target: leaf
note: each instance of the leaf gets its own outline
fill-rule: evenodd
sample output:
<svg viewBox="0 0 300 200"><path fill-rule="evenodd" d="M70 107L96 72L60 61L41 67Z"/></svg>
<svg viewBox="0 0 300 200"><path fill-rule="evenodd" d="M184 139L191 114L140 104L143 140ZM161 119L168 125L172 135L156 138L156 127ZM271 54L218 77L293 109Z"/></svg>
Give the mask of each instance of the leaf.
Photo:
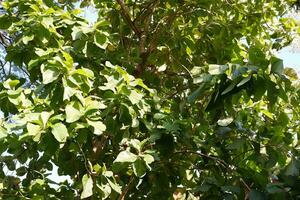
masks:
<svg viewBox="0 0 300 200"><path fill-rule="evenodd" d="M237 83L233 82L220 94L223 95L224 95L233 90L236 84Z"/></svg>
<svg viewBox="0 0 300 200"><path fill-rule="evenodd" d="M284 74L290 77L291 79L296 80L298 79L298 77L297 73L293 68L285 67L284 70Z"/></svg>
<svg viewBox="0 0 300 200"><path fill-rule="evenodd" d="M92 79L94 78L94 74L92 70L85 68L82 68L78 69L71 73L72 74L77 74L85 76L91 79Z"/></svg>
<svg viewBox="0 0 300 200"><path fill-rule="evenodd" d="M96 135L100 135L106 130L106 126L103 122L99 121L95 121L87 120L87 123L94 128L94 134Z"/></svg>
<svg viewBox="0 0 300 200"><path fill-rule="evenodd" d="M64 51L62 52L64 59L65 57L65 63L66 65L70 70L73 66L74 62L72 56L68 53Z"/></svg>
<svg viewBox="0 0 300 200"><path fill-rule="evenodd" d="M10 17L6 15L0 15L0 29L3 29L4 30L9 28L12 24L12 22Z"/></svg>
<svg viewBox="0 0 300 200"><path fill-rule="evenodd" d="M145 176L145 174L147 170L144 160L143 160L139 158L134 162L133 166L133 170L134 174L138 177L142 177L144 174Z"/></svg>
<svg viewBox="0 0 300 200"><path fill-rule="evenodd" d="M237 87L239 87L243 85L248 82L251 78L251 76L247 76L247 77L240 81L237 85Z"/></svg>
<svg viewBox="0 0 300 200"><path fill-rule="evenodd" d="M40 113L42 114L40 115L43 126L43 128L46 128L47 123L50 117L53 113L54 112L48 112L44 111Z"/></svg>
<svg viewBox="0 0 300 200"><path fill-rule="evenodd" d="M120 194L122 193L121 188L121 186L117 185L119 184L114 183L108 178L106 177L107 180L109 184L113 190Z"/></svg>
<svg viewBox="0 0 300 200"><path fill-rule="evenodd" d="M155 161L153 156L149 154L142 154L141 157L143 157L144 161L148 164L150 164L154 162Z"/></svg>
<svg viewBox="0 0 300 200"><path fill-rule="evenodd" d="M136 161L138 157L138 156L126 150L121 152L120 152L116 159L113 161L115 162L126 163L124 162L132 163Z"/></svg>
<svg viewBox="0 0 300 200"><path fill-rule="evenodd" d="M143 96L143 95L138 93L134 90L133 89L128 97L132 104L136 104L140 102L142 100Z"/></svg>
<svg viewBox="0 0 300 200"><path fill-rule="evenodd" d="M217 124L220 126L227 126L233 122L233 118L231 117L227 117L229 118L219 119L217 122Z"/></svg>
<svg viewBox="0 0 300 200"><path fill-rule="evenodd" d="M61 123L55 123L57 124L53 125L52 129L52 133L55 138L58 142L62 143L66 142L67 137L69 136L68 131L65 125Z"/></svg>
<svg viewBox="0 0 300 200"><path fill-rule="evenodd" d="M28 132L28 135L33 136L33 140L37 142L38 141L40 140L42 128L38 125L33 124L31 123L27 123L26 127Z"/></svg>
<svg viewBox="0 0 300 200"><path fill-rule="evenodd" d="M24 36L22 39L22 40L25 45L29 44L27 43L31 41L34 39L34 35L30 35L28 36Z"/></svg>
<svg viewBox="0 0 300 200"><path fill-rule="evenodd" d="M271 68L271 72L275 73L280 75L283 74L284 68L283 64L283 60L275 57L272 57L271 60L272 63Z"/></svg>
<svg viewBox="0 0 300 200"><path fill-rule="evenodd" d="M68 123L72 123L79 120L83 115L84 113L79 110L81 108L77 108L80 106L75 106L79 104L79 103L72 102L72 103L67 105L65 109L66 117L66 122Z"/></svg>
<svg viewBox="0 0 300 200"><path fill-rule="evenodd" d="M0 140L6 137L7 136L7 132L4 128L0 126Z"/></svg>
<svg viewBox="0 0 300 200"><path fill-rule="evenodd" d="M289 164L288 165L286 169L285 174L287 176L299 176L299 172L300 168L299 161L297 161L297 160L293 158Z"/></svg>
<svg viewBox="0 0 300 200"><path fill-rule="evenodd" d="M60 74L57 68L51 67L53 68L47 68L43 65L41 65L41 71L43 80L43 84L48 84L52 82L57 79L58 79L58 78Z"/></svg>
<svg viewBox="0 0 300 200"><path fill-rule="evenodd" d="M208 66L210 67L209 68L208 70L209 74L214 75L219 75L224 73L228 68L228 66L226 65L217 65L212 64Z"/></svg>
<svg viewBox="0 0 300 200"><path fill-rule="evenodd" d="M256 190L251 190L248 197L249 197L249 200L265 200L265 195L263 193Z"/></svg>
<svg viewBox="0 0 300 200"><path fill-rule="evenodd" d="M99 31L96 31L95 35L94 36L94 41L97 46L102 49L106 49L106 48L108 45L108 41L107 36L106 34Z"/></svg>
<svg viewBox="0 0 300 200"><path fill-rule="evenodd" d="M93 181L92 177L86 174L82 177L82 180L83 190L81 194L81 199L87 198L93 195Z"/></svg>
<svg viewBox="0 0 300 200"><path fill-rule="evenodd" d="M204 89L204 84L201 84L198 88L198 89L193 92L193 93L189 95L187 99L188 103L190 103L190 104L195 102L197 98L199 98L201 96Z"/></svg>
<svg viewBox="0 0 300 200"><path fill-rule="evenodd" d="M273 114L267 110L261 110L262 113L266 116L271 119L273 119Z"/></svg>
<svg viewBox="0 0 300 200"><path fill-rule="evenodd" d="M21 82L18 80L13 80L9 78L10 79L7 79L4 83L3 81L3 85L5 88L10 90L11 89L15 89L15 87Z"/></svg>
<svg viewBox="0 0 300 200"><path fill-rule="evenodd" d="M133 140L130 140L130 145L134 148L139 152L141 151L142 144L139 140L135 139L131 139Z"/></svg>

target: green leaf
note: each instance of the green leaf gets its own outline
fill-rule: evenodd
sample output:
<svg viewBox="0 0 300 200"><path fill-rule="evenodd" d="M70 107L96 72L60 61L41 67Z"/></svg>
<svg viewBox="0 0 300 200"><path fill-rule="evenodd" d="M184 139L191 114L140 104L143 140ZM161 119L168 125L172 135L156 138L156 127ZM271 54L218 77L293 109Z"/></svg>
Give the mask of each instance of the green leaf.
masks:
<svg viewBox="0 0 300 200"><path fill-rule="evenodd" d="M150 164L154 162L155 161L153 156L149 154L142 154L141 156L147 164Z"/></svg>
<svg viewBox="0 0 300 200"><path fill-rule="evenodd" d="M22 40L25 45L29 44L27 43L33 40L34 39L34 35L31 35L27 36L27 35L23 37Z"/></svg>
<svg viewBox="0 0 300 200"><path fill-rule="evenodd" d="M138 156L126 150L121 152L120 152L117 157L114 161L114 162L125 163L125 162L132 163L136 161L138 157Z"/></svg>
<svg viewBox="0 0 300 200"><path fill-rule="evenodd" d="M297 162L297 160L293 158L289 164L288 165L286 169L285 174L287 176L299 176L300 165L298 160Z"/></svg>
<svg viewBox="0 0 300 200"><path fill-rule="evenodd" d="M220 94L223 95L224 95L228 93L233 90L236 85L236 84L237 83L233 82Z"/></svg>
<svg viewBox="0 0 300 200"><path fill-rule="evenodd" d="M7 89L15 89L15 87L21 82L18 80L11 80L10 78L6 80L3 84L3 86Z"/></svg>
<svg viewBox="0 0 300 200"><path fill-rule="evenodd" d="M217 122L217 124L220 126L227 126L233 122L233 118L231 117L227 117L229 118L219 119Z"/></svg>
<svg viewBox="0 0 300 200"><path fill-rule="evenodd" d="M83 190L81 194L81 199L87 198L93 195L93 181L92 177L86 174L82 177L82 180Z"/></svg>
<svg viewBox="0 0 300 200"><path fill-rule="evenodd" d="M107 34L103 33L99 31L96 31L95 35L94 36L94 41L97 46L102 49L106 49L106 48L108 44Z"/></svg>
<svg viewBox="0 0 300 200"><path fill-rule="evenodd" d="M94 128L94 134L96 135L100 135L106 130L106 126L103 122L99 121L95 121L87 120L87 123Z"/></svg>
<svg viewBox="0 0 300 200"><path fill-rule="evenodd" d="M111 188L115 191L120 194L122 193L121 188L121 186L117 185L119 184L114 183L108 178L106 177L107 180Z"/></svg>
<svg viewBox="0 0 300 200"><path fill-rule="evenodd" d="M237 85L237 87L239 87L243 85L248 82L251 78L251 76L247 76L247 77L241 80Z"/></svg>
<svg viewBox="0 0 300 200"><path fill-rule="evenodd" d="M70 70L73 66L74 62L72 56L68 53L64 51L62 52L64 59L65 57L65 63L66 65Z"/></svg>
<svg viewBox="0 0 300 200"><path fill-rule="evenodd" d="M45 65L41 65L41 71L43 79L43 84L48 84L58 79L58 78L60 74L57 68L53 67L51 68L46 68Z"/></svg>
<svg viewBox="0 0 300 200"><path fill-rule="evenodd" d="M142 100L143 96L142 94L138 93L134 90L133 89L128 97L132 104L136 104L140 102Z"/></svg>
<svg viewBox="0 0 300 200"><path fill-rule="evenodd" d="M283 60L275 57L272 57L271 60L272 64L271 68L271 72L275 73L280 75L283 74L284 68L283 64Z"/></svg>
<svg viewBox="0 0 300 200"><path fill-rule="evenodd" d="M138 177L142 177L144 174L145 176L145 174L147 170L144 160L143 160L139 158L133 163L133 170L134 174Z"/></svg>
<svg viewBox="0 0 300 200"><path fill-rule="evenodd" d="M62 143L66 142L68 135L69 137L68 131L65 125L61 123L55 123L57 124L53 125L52 129L52 133L55 138L58 142Z"/></svg>
<svg viewBox="0 0 300 200"><path fill-rule="evenodd" d="M42 112L41 113L41 119L43 126L44 130L45 129L48 121L50 117L53 113L54 112L48 112L44 111Z"/></svg>
<svg viewBox="0 0 300 200"><path fill-rule="evenodd" d="M68 123L72 123L79 120L84 114L84 113L80 111L80 107L82 107L78 104L80 103L72 102L71 103L67 105L65 109L66 117L66 122Z"/></svg>
<svg viewBox="0 0 300 200"><path fill-rule="evenodd" d="M187 99L188 103L190 103L190 104L195 102L203 93L204 89L204 84L201 84L198 88L198 89L193 92L193 93L189 95Z"/></svg>
<svg viewBox="0 0 300 200"><path fill-rule="evenodd" d="M95 78L94 77L94 74L92 70L85 68L82 68L78 69L72 72L71 74L77 74L85 76L91 79Z"/></svg>
<svg viewBox="0 0 300 200"><path fill-rule="evenodd" d="M209 64L209 68L208 70L209 74L214 75L219 75L225 73L225 72L228 68L228 66L226 65L217 65L211 64L210 66Z"/></svg>
<svg viewBox="0 0 300 200"><path fill-rule="evenodd" d="M7 136L7 132L4 128L0 126L0 142L1 140L1 139L5 138Z"/></svg>
<svg viewBox="0 0 300 200"><path fill-rule="evenodd" d="M265 200L265 195L263 193L256 190L251 190L248 197L249 197L249 200Z"/></svg>
<svg viewBox="0 0 300 200"><path fill-rule="evenodd" d="M12 21L10 17L6 15L0 15L0 29L4 29L3 30L7 29L12 25Z"/></svg>
<svg viewBox="0 0 300 200"><path fill-rule="evenodd" d="M261 110L262 113L266 116L271 119L273 119L273 114L267 110Z"/></svg>
<svg viewBox="0 0 300 200"><path fill-rule="evenodd" d="M31 123L27 123L26 127L28 132L28 135L33 136L33 140L36 141L36 142L40 140L41 134L42 129L40 125L36 125Z"/></svg>

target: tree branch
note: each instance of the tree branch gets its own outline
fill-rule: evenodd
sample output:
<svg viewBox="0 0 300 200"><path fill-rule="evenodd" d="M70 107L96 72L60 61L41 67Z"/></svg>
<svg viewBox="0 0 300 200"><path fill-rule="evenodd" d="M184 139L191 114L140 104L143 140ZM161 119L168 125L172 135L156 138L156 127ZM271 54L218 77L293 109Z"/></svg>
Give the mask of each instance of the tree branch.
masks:
<svg viewBox="0 0 300 200"><path fill-rule="evenodd" d="M120 5L121 9L121 14L123 17L123 18L127 24L128 24L138 37L139 39L141 36L141 31L135 24L132 20L131 17L128 7L126 6L123 0L116 0L119 5Z"/></svg>
<svg viewBox="0 0 300 200"><path fill-rule="evenodd" d="M129 188L131 184L134 179L134 176L131 176L129 181L127 185L124 190L124 192L123 190L119 198L117 199L120 200L124 200L127 193L128 193L129 189Z"/></svg>

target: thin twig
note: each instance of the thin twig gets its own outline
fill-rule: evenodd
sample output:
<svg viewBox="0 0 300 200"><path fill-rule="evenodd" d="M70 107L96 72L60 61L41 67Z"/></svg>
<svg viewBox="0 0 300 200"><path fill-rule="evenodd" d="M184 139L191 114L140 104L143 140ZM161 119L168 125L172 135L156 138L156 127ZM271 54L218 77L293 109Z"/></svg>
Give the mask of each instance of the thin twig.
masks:
<svg viewBox="0 0 300 200"><path fill-rule="evenodd" d="M90 175L92 175L92 173L89 169L88 164L88 162L84 153L79 143L78 142L77 140L76 142L79 148L84 159L84 161L85 167L89 174Z"/></svg>
<svg viewBox="0 0 300 200"><path fill-rule="evenodd" d="M131 176L129 181L127 185L124 190L124 192L123 190L119 198L117 199L120 200L124 200L127 193L128 193L129 189L129 188L131 184L134 179L134 176Z"/></svg>

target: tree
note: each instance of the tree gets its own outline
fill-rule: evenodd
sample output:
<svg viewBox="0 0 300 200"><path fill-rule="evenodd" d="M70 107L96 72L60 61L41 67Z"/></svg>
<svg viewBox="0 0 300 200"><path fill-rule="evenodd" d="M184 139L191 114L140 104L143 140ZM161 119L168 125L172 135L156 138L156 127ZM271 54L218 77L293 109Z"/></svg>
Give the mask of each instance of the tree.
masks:
<svg viewBox="0 0 300 200"><path fill-rule="evenodd" d="M82 0L7 0L2 2L4 13L0 15L1 43L6 52L5 59L1 64L4 79L0 86L1 110L4 116L0 121L0 150L1 154L0 195L2 199L172 199L298 199L300 194L299 161L299 83L296 72L289 68L284 68L282 60L274 56L274 52L288 45L297 33L296 21L285 17L295 1L267 0L253 1L233 0L144 0L104 0L98 1ZM98 21L91 25L79 14L90 5L98 9ZM57 165L59 174L69 176L72 182L57 183L47 177ZM6 70L7 62L17 70ZM82 9L75 9L79 3ZM21 78L19 71L25 73Z"/></svg>

